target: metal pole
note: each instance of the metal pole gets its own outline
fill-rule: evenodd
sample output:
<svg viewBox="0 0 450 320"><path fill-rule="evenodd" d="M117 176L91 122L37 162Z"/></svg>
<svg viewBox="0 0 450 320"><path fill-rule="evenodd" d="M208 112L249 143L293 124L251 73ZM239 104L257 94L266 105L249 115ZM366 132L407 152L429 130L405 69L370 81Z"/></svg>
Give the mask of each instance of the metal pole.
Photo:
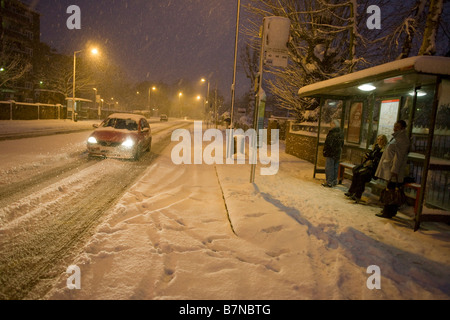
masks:
<svg viewBox="0 0 450 320"><path fill-rule="evenodd" d="M148 108L149 110L147 111L151 112L152 111L151 108L152 110L151 105L151 93L152 87L149 87L148 98Z"/></svg>
<svg viewBox="0 0 450 320"><path fill-rule="evenodd" d="M259 110L261 98L262 88L263 77L264 59L265 43L264 39L265 35L265 22L263 18L262 36L261 39L260 63L259 68L258 91L256 94L256 98L254 114L254 119L253 126L256 133L256 139L258 140L259 135L258 132L258 124ZM256 164L251 164L251 172L250 183L255 183L255 178ZM259 145L259 141L256 141L256 149Z"/></svg>
<svg viewBox="0 0 450 320"><path fill-rule="evenodd" d="M231 111L231 129L235 128L234 127L234 120L233 122L234 114L235 94L236 84L236 80L237 60L238 50L239 32L240 14L241 2L242 1L238 0L237 7L237 14L236 29L235 44L234 65L233 77L232 92L232 99L231 104L232 102Z"/></svg>
<svg viewBox="0 0 450 320"><path fill-rule="evenodd" d="M214 117L215 129L219 128L218 127L217 122L217 117L218 119L217 115L218 111L217 113L217 80L216 82L215 93L214 110Z"/></svg>
<svg viewBox="0 0 450 320"><path fill-rule="evenodd" d="M208 78L207 92L206 103L207 104L203 107L207 109L204 110L206 119L208 123L208 127L209 129L210 119L210 110L209 106L211 102L210 101L210 81Z"/></svg>
<svg viewBox="0 0 450 320"><path fill-rule="evenodd" d="M82 50L78 51L75 51L74 54L74 58L73 75L73 97L72 102L73 100L72 111L72 121L76 120L75 119L75 108L76 92L75 94L76 88L76 54L82 52Z"/></svg>
<svg viewBox="0 0 450 320"><path fill-rule="evenodd" d="M227 141L227 158L232 156L234 147L234 139L233 135L234 121L233 122L234 114L235 95L236 83L237 60L238 48L239 33L240 13L241 1L239 0L237 2L237 11L236 26L235 45L234 62L233 77L231 101L231 105L230 126L230 130L229 141Z"/></svg>
<svg viewBox="0 0 450 320"><path fill-rule="evenodd" d="M73 91L72 108L72 121L74 121L75 103L75 97L76 79L76 53L78 52L74 52L74 57L73 74Z"/></svg>

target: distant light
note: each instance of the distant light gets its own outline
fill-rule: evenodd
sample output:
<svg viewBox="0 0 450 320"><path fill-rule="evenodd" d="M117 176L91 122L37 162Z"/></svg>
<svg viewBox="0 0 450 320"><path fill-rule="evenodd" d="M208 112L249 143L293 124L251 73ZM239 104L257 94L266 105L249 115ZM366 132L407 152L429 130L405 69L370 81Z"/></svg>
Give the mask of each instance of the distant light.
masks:
<svg viewBox="0 0 450 320"><path fill-rule="evenodd" d="M418 91L417 94L418 97L426 96L427 94L426 92L422 91ZM413 91L409 93L409 95L414 96L415 94L415 92Z"/></svg>
<svg viewBox="0 0 450 320"><path fill-rule="evenodd" d="M362 85L358 87L359 90L367 92L373 91L377 89L375 86L368 84L364 84L366 85Z"/></svg>
<svg viewBox="0 0 450 320"><path fill-rule="evenodd" d="M6 71L5 70L2 66L0 69L0 72Z"/></svg>
<svg viewBox="0 0 450 320"><path fill-rule="evenodd" d="M95 55L99 54L99 52L97 48L95 48L91 50L91 53Z"/></svg>

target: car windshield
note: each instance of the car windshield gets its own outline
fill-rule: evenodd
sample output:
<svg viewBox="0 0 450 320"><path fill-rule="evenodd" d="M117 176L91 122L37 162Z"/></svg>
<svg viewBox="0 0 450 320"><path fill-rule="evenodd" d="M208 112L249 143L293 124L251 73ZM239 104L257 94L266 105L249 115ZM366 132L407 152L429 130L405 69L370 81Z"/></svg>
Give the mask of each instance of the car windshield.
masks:
<svg viewBox="0 0 450 320"><path fill-rule="evenodd" d="M124 119L110 118L104 122L103 127L108 128L106 127L110 127L116 129L124 129L130 131L137 131L138 129L138 125L134 120L128 119Z"/></svg>

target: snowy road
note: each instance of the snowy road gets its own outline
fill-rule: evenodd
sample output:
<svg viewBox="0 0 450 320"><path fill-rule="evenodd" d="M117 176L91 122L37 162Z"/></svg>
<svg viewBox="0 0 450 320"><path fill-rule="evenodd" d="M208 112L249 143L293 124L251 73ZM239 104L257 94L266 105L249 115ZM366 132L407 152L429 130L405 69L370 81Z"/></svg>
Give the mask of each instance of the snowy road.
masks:
<svg viewBox="0 0 450 320"><path fill-rule="evenodd" d="M38 297L42 291L48 290L45 283L57 275L62 265L67 266L64 261L90 236L93 229L100 222L105 211L113 205L128 188L148 167L170 141L170 134L174 128L186 126L186 123L171 123L164 126L160 125L153 126L154 140L151 153L146 154L137 162L106 159L107 160L90 160L85 151L85 142L90 132L75 133L51 136L36 138L0 142L2 150L9 150L2 154L3 160L0 176L0 236L0 299L24 299L32 290Z"/></svg>

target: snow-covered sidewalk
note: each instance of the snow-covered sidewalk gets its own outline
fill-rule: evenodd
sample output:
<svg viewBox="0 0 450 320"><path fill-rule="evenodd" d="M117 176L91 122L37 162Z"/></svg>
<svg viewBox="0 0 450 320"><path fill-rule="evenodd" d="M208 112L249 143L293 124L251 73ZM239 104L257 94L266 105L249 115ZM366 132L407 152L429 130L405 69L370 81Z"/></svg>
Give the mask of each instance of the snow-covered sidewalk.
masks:
<svg viewBox="0 0 450 320"><path fill-rule="evenodd" d="M24 138L72 132L84 131L93 129L93 124L100 123L100 121L92 120L74 122L70 120L32 120L28 121L22 120L12 121L2 120L0 123L0 140Z"/></svg>
<svg viewBox="0 0 450 320"><path fill-rule="evenodd" d="M24 120L16 120L12 121L6 120L0 120L0 140L24 138L49 135L65 133L93 130L93 125L101 123L101 120L83 120L75 122L69 119L63 120L32 120L28 121ZM159 118L149 119L151 123L159 122Z"/></svg>
<svg viewBox="0 0 450 320"><path fill-rule="evenodd" d="M450 227L440 224L425 224L421 230L415 233L407 215L400 214L400 221L383 220L375 216L380 208L350 203L344 196L345 185L334 189L323 188L320 181L312 178L312 164L281 152L279 173L274 176L257 176L255 183L250 184L250 165L207 165L175 166L171 161L169 147L148 170L145 175L110 212L107 218L73 263L81 268L82 290L69 290L66 285L68 274L62 274L60 280L46 298L51 299L91 299L264 300L343 299L448 299L450 295L450 251L448 245L450 238ZM372 274L367 272L370 266L378 266L381 274L381 289L369 289L367 283Z"/></svg>

